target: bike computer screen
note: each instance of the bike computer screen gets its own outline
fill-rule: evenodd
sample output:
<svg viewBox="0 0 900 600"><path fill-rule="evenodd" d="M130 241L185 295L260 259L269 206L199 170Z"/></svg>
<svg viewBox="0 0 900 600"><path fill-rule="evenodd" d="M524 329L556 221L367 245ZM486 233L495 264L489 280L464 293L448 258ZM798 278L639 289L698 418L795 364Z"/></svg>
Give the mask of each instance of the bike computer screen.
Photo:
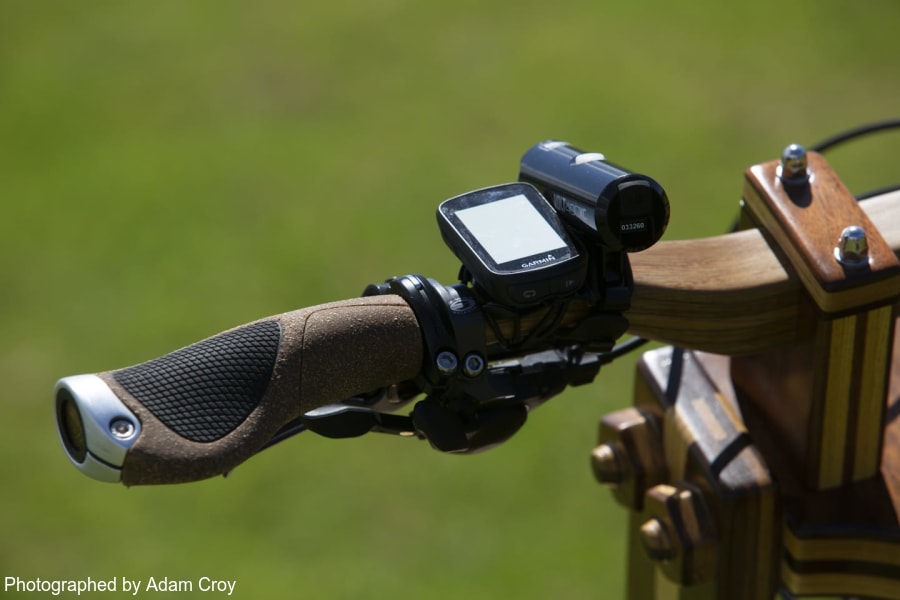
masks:
<svg viewBox="0 0 900 600"><path fill-rule="evenodd" d="M470 273L475 283L481 287L497 302L516 307L532 305L554 296L561 296L577 291L584 282L587 261L572 242L555 211L535 187L524 183L511 183L479 190L449 199L440 204L437 212L439 225L444 240Z"/></svg>

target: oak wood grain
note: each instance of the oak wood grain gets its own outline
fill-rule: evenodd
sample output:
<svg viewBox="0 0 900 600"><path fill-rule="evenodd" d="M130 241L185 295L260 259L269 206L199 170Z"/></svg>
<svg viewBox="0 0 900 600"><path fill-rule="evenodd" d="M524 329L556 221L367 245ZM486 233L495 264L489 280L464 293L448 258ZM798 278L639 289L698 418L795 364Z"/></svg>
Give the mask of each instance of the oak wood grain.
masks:
<svg viewBox="0 0 900 600"><path fill-rule="evenodd" d="M655 567L633 549L638 526L652 517L666 521L666 514L654 509L654 503L648 499L639 519L632 519L628 598L673 598L697 600L755 600L773 597L779 578L781 518L778 490L760 453L753 445L739 412L730 381L727 357L665 348L645 352L638 364L634 403L640 410L658 414L663 421L661 434L667 467L667 482L673 490L692 490L707 508L705 517L714 521L716 562L694 554L704 545L695 546L682 540L673 558ZM691 566L705 566L705 571L692 571ZM675 527L673 531L685 536L686 530ZM695 515L698 522L704 515L702 509ZM654 577L654 572L664 574L666 578ZM689 542L695 538L687 534Z"/></svg>
<svg viewBox="0 0 900 600"><path fill-rule="evenodd" d="M631 333L667 343L720 354L748 355L796 343L800 334L802 285L797 277L788 274L759 230L753 229L726 235L694 240L660 242L646 251L630 256L636 285L631 308L627 313ZM895 255L900 254L900 191L865 200L859 204Z"/></svg>
<svg viewBox="0 0 900 600"><path fill-rule="evenodd" d="M881 598L900 598L900 335L895 335L893 342L894 358L886 400L885 439L879 477L853 482L840 488L818 491L806 487L790 466L780 435L774 435L773 422L784 417L785 409L792 403L782 401L779 415L762 414L757 403L748 404L740 401L732 384L729 364L735 360L725 356L693 353L718 391L720 400L739 413L757 447L774 475L787 518L780 533L785 547L779 575L791 591L798 594L854 596L858 594ZM745 544L734 537L720 538L720 548L723 555L745 552ZM771 372L767 375L758 372L760 378L779 376ZM686 386L697 386L695 377Z"/></svg>

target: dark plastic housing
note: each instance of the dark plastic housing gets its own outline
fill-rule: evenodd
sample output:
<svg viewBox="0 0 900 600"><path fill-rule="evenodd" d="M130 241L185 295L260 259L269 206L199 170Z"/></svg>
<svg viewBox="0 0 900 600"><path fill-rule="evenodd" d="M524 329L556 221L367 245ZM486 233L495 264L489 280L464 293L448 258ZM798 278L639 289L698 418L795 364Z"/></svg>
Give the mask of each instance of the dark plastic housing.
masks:
<svg viewBox="0 0 900 600"><path fill-rule="evenodd" d="M473 279L495 302L514 307L532 306L550 298L568 296L579 290L585 280L587 260L574 244L557 213L535 187L519 182L481 189L446 200L439 205L436 218L444 241L461 261ZM473 218L473 210L480 216L467 223L465 216Z"/></svg>
<svg viewBox="0 0 900 600"><path fill-rule="evenodd" d="M583 234L613 251L636 252L651 247L663 234L669 221L669 203L665 191L655 180L647 176L631 172L605 160L603 155L596 153L586 153L560 141L545 141L531 148L521 159L519 179L532 184L540 190L561 216Z"/></svg>

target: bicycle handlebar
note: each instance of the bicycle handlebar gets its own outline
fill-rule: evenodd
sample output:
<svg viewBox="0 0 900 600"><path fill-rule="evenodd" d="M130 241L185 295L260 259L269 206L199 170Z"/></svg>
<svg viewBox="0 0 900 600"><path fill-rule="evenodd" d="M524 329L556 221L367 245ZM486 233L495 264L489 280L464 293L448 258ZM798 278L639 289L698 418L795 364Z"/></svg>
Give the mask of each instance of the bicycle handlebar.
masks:
<svg viewBox="0 0 900 600"><path fill-rule="evenodd" d="M381 295L325 304L278 315L232 329L149 362L115 371L61 378L55 392L60 437L73 463L91 477L130 485L195 481L228 472L260 449L287 422L323 405L417 377L423 366L424 347L419 325L410 306L397 295ZM757 229L735 234L681 242L663 242L631 258L635 287L628 318L630 332L660 341L718 353L748 354L794 342L801 287L783 268ZM893 209L900 195L892 192L861 203L895 252L900 254L900 211ZM558 324L560 330L575 325L591 311L587 304L574 302ZM514 323L496 323L501 331L517 327L527 332L543 320L539 310Z"/></svg>

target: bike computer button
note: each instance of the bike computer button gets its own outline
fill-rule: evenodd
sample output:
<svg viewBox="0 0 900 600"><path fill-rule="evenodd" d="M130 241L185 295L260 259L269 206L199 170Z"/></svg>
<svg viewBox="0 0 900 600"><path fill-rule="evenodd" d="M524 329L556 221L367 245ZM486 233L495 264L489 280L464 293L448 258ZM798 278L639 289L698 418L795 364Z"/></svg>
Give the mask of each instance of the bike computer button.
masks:
<svg viewBox="0 0 900 600"><path fill-rule="evenodd" d="M458 196L441 203L437 212L439 226L444 240L472 276L474 283L485 291L494 301L514 307L534 305L552 297L570 294L580 289L585 279L587 260L572 241L555 210L533 185L519 182L490 187Z"/></svg>
<svg viewBox="0 0 900 600"><path fill-rule="evenodd" d="M510 297L515 299L519 302L525 304L532 303L549 295L553 291L547 283L543 282L537 282L523 285L515 285L509 286L508 291Z"/></svg>
<svg viewBox="0 0 900 600"><path fill-rule="evenodd" d="M562 278L551 283L553 292L558 293L570 293L576 291L580 287L581 281L574 278Z"/></svg>

